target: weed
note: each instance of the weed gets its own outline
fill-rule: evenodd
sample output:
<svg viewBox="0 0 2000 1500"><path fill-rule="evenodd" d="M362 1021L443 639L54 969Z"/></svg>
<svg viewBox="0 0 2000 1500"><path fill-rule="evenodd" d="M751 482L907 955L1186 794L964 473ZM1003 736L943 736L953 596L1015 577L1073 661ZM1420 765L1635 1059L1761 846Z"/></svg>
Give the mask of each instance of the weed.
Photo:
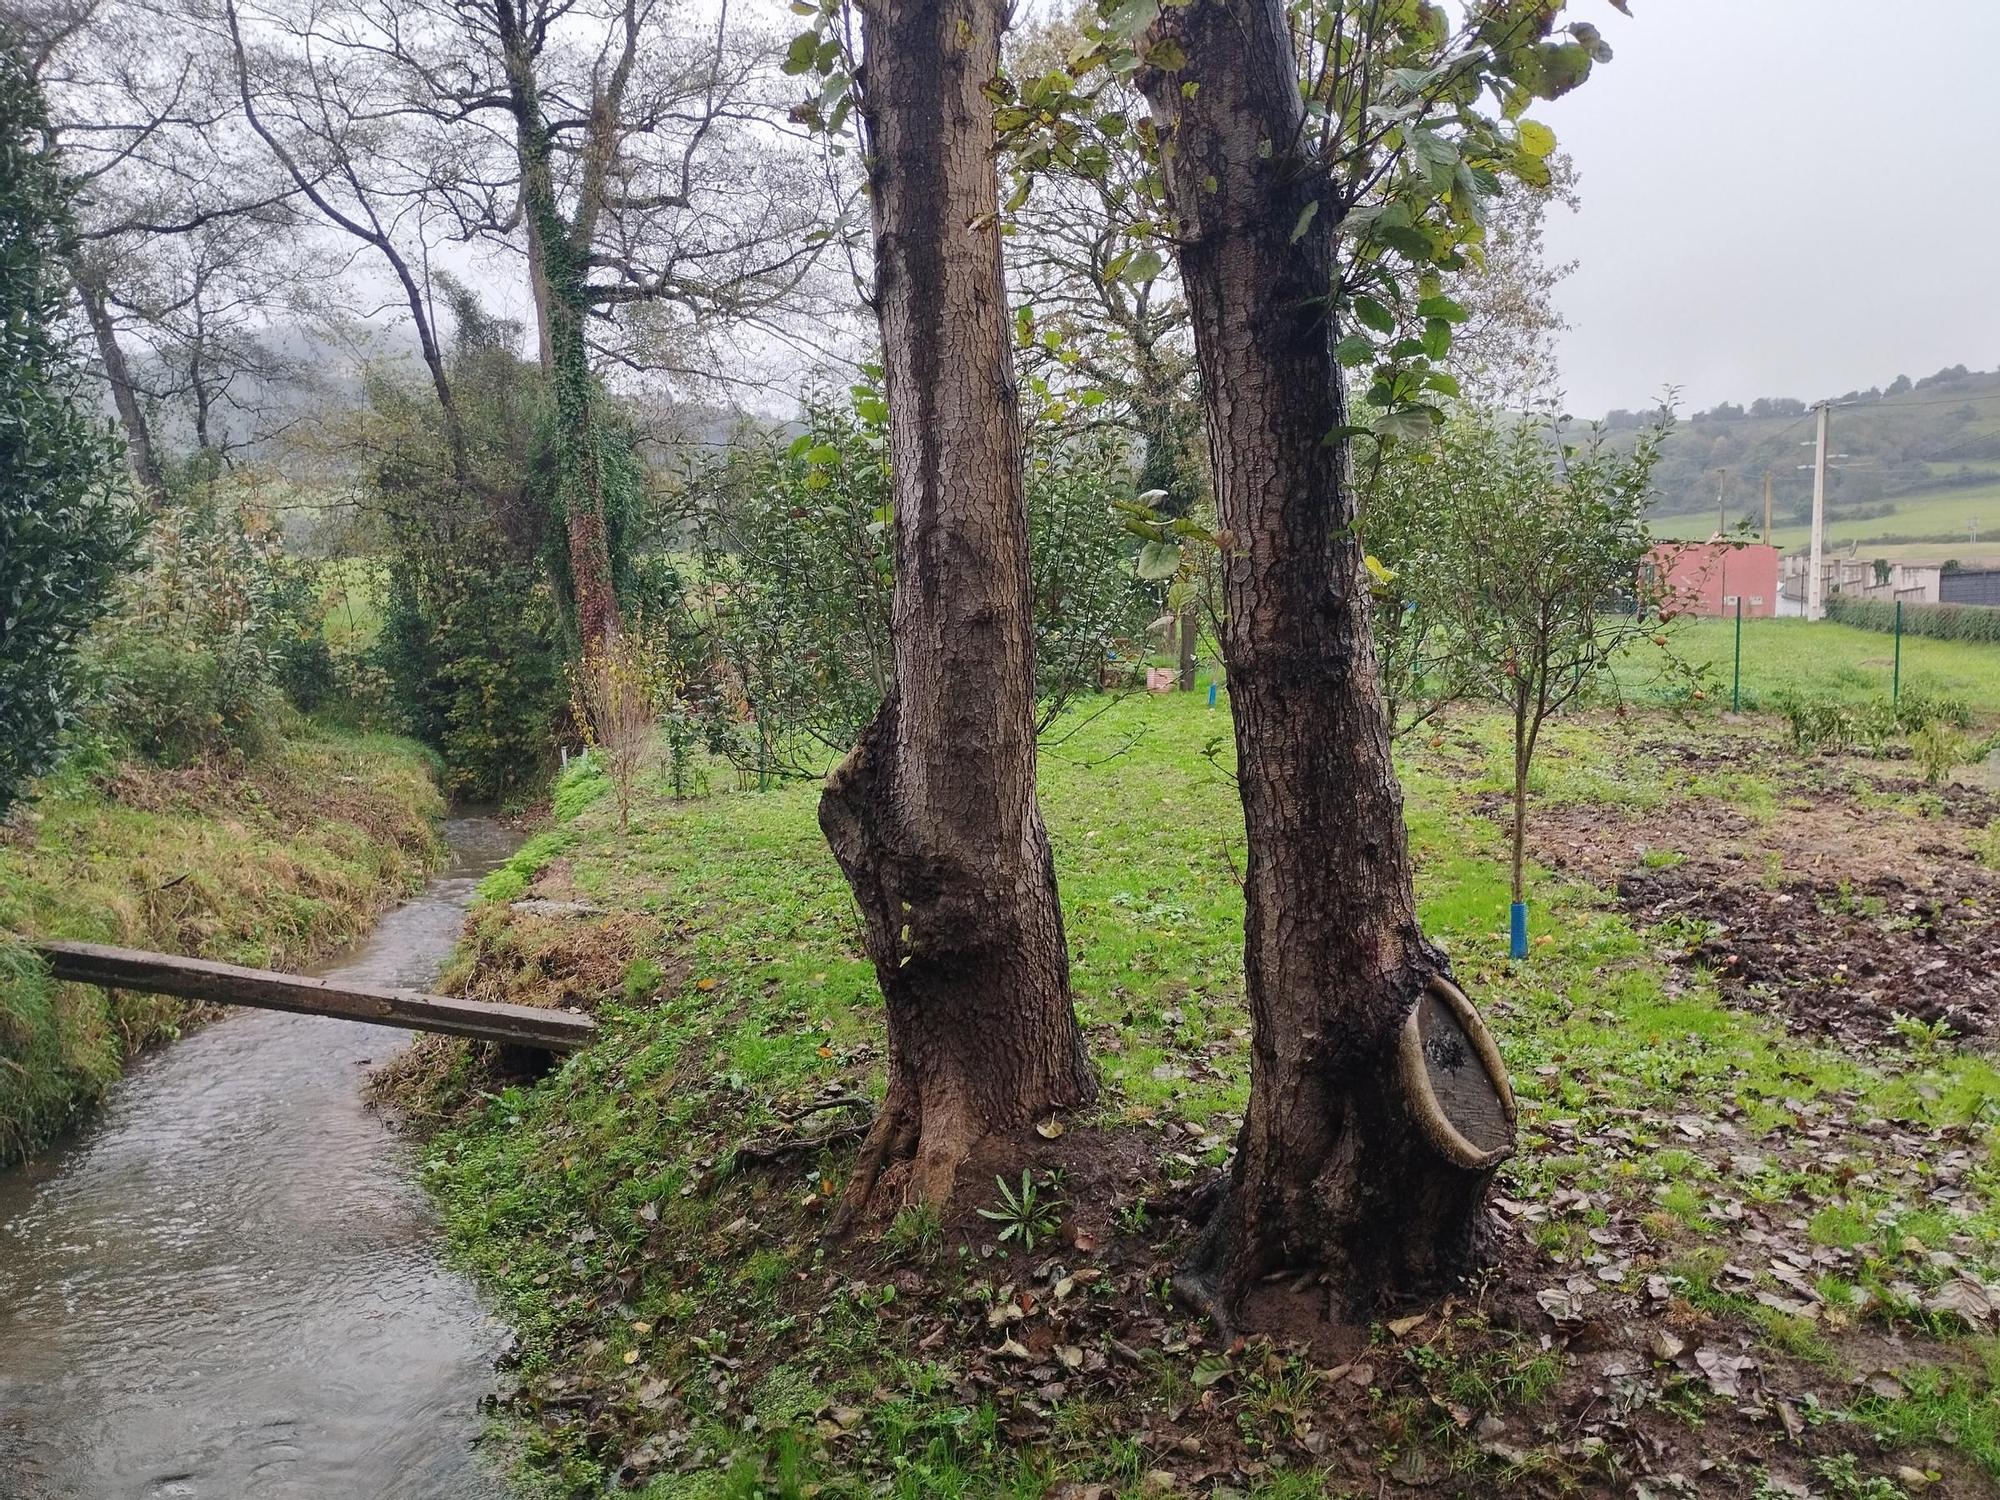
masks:
<svg viewBox="0 0 2000 1500"><path fill-rule="evenodd" d="M1937 786L1960 764L1970 758L1972 751L1971 740L1939 719L1926 723L1911 736L1911 747L1919 764L1923 769L1926 786Z"/></svg>
<svg viewBox="0 0 2000 1500"><path fill-rule="evenodd" d="M1023 1169L1018 1192L1003 1178L995 1178L1000 1194L1000 1207L978 1209L979 1216L1002 1225L998 1235L999 1241L1016 1241L1024 1251L1032 1253L1038 1240L1044 1240L1054 1235L1060 1223L1061 1198L1053 1196L1049 1182L1038 1183L1028 1170Z"/></svg>
<svg viewBox="0 0 2000 1500"><path fill-rule="evenodd" d="M1131 1203L1122 1205L1116 1210L1114 1218L1116 1226L1121 1233L1134 1236L1142 1236L1147 1233L1150 1223L1150 1218L1147 1200L1142 1196Z"/></svg>
<svg viewBox="0 0 2000 1500"><path fill-rule="evenodd" d="M1813 1472L1826 1488L1829 1500L1908 1500L1902 1487L1886 1477L1878 1476L1865 1478L1860 1474L1858 1460L1851 1452L1817 1458L1812 1463Z"/></svg>
<svg viewBox="0 0 2000 1500"><path fill-rule="evenodd" d="M898 1211L884 1233L883 1246L894 1258L933 1261L943 1244L944 1232L942 1219L935 1205L923 1202L907 1205Z"/></svg>
<svg viewBox="0 0 2000 1500"><path fill-rule="evenodd" d="M1892 1015L1890 1025L1895 1034L1907 1044L1914 1058L1921 1062L1933 1061L1948 1045L1956 1033L1949 1020L1943 1017L1929 1022L1899 1011Z"/></svg>

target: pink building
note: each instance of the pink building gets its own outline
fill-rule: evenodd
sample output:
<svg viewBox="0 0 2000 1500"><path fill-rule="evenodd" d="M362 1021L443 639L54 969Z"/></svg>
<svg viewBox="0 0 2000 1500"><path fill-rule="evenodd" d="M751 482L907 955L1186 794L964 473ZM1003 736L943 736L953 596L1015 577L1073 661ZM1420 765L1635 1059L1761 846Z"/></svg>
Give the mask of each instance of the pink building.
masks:
<svg viewBox="0 0 2000 1500"><path fill-rule="evenodd" d="M1714 541L1672 541L1656 543L1650 554L1650 565L1671 593L1677 611L1704 616L1734 616L1740 597L1744 617L1773 617L1778 609L1779 551L1773 544Z"/></svg>

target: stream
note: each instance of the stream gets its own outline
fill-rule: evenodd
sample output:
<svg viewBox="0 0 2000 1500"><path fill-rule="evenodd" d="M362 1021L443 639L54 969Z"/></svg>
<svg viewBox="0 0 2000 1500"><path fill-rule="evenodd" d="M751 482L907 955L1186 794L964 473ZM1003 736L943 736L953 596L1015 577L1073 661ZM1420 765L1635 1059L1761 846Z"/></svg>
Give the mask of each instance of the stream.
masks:
<svg viewBox="0 0 2000 1500"><path fill-rule="evenodd" d="M495 1500L506 1492L496 1470L473 1449L502 1331L483 1311L469 1284L446 1266L410 1148L361 1102L367 1072L410 1041L407 1033L347 1021L243 1009L138 1062L78 1135L0 1181L0 1500ZM364 983L428 987L454 944L476 881L513 851L518 835L491 820L458 817L444 827L452 855L446 869L341 959L312 971Z"/></svg>

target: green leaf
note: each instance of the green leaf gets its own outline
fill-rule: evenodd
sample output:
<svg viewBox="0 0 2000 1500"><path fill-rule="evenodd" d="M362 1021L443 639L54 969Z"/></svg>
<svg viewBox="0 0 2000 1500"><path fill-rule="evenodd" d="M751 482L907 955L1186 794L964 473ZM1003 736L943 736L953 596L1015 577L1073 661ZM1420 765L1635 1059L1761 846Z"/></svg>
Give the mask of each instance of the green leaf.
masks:
<svg viewBox="0 0 2000 1500"><path fill-rule="evenodd" d="M1373 356L1375 347L1372 341L1360 334L1348 334L1336 344L1334 352L1337 360L1343 367L1354 368L1367 363Z"/></svg>
<svg viewBox="0 0 2000 1500"><path fill-rule="evenodd" d="M1369 296L1357 296L1354 300L1354 312L1361 323L1379 333L1388 334L1394 331L1395 320L1391 312L1379 301Z"/></svg>
<svg viewBox="0 0 2000 1500"><path fill-rule="evenodd" d="M1304 205L1297 218L1290 234L1290 241L1295 244L1303 237L1316 215L1320 206L1319 200L1315 198Z"/></svg>
<svg viewBox="0 0 2000 1500"><path fill-rule="evenodd" d="M1428 438L1441 417L1441 413L1430 407L1411 406L1385 412L1375 423L1375 433L1382 438L1418 442Z"/></svg>
<svg viewBox="0 0 2000 1500"><path fill-rule="evenodd" d="M795 76L805 73L812 67L820 45L820 39L816 31L808 31L799 34L792 39L781 69L786 75Z"/></svg>
<svg viewBox="0 0 2000 1500"><path fill-rule="evenodd" d="M1536 121L1524 119L1519 122L1520 142L1521 150L1527 155L1538 160L1549 156L1556 147L1556 136L1552 129Z"/></svg>
<svg viewBox="0 0 2000 1500"><path fill-rule="evenodd" d="M1144 579L1156 581L1171 577L1179 570L1181 562L1181 549L1176 543L1165 541L1147 541L1139 550L1136 567L1139 576Z"/></svg>
<svg viewBox="0 0 2000 1500"><path fill-rule="evenodd" d="M1158 277L1164 269L1165 262L1159 251L1150 246L1145 246L1135 252L1125 264L1120 273L1120 279L1128 283L1142 283Z"/></svg>

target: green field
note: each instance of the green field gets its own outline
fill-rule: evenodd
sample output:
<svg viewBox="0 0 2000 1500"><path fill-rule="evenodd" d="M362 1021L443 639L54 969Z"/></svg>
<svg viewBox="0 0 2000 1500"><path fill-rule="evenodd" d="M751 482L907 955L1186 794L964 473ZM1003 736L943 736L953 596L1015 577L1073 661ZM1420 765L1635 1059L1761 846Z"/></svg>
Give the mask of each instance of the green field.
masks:
<svg viewBox="0 0 2000 1500"><path fill-rule="evenodd" d="M1920 491L1891 499L1894 514L1852 520L1830 510L1825 534L1829 547L1859 543L1865 556L1907 561L1942 561L1953 557L1963 562L2000 562L2000 478L1989 484ZM1664 537L1705 538L1715 531L1717 512L1712 509L1655 518L1654 527ZM1772 541L1786 551L1810 544L1810 526L1802 521L1775 525ZM1754 506L1730 507L1730 524L1747 519L1754 529L1761 526L1761 510ZM1919 541L1881 542L1873 539L1888 537L1931 539ZM1971 541L1969 523L1978 521L1978 542Z"/></svg>
<svg viewBox="0 0 2000 1500"><path fill-rule="evenodd" d="M428 1177L460 1261L476 1273L520 1339L518 1394L499 1404L525 1494L600 1494L623 1462L644 1500L1028 1500L1063 1494L1121 1500L1210 1492L1167 1482L1226 1444L1252 1443L1259 1473L1227 1493L1248 1500L1346 1496L1607 1493L1561 1441L1592 1396L1600 1359L1485 1319L1489 1287L1400 1343L1392 1325L1369 1334L1367 1391L1278 1352L1230 1356L1151 1284L1173 1255L1171 1220L1149 1207L1222 1161L1246 1094L1241 813L1228 774L1227 709L1177 694L1117 702L1042 763L1041 792L1061 881L1075 992L1104 1093L1068 1130L1159 1152L1164 1176L1116 1204L1067 1203L1062 1215L1114 1226L1022 1256L994 1243L991 1219L899 1214L878 1244L828 1245L820 1234L850 1157L830 1142L751 1167L735 1155L813 1100L880 1093L882 1024L874 973L858 949L851 897L815 823L816 783L674 801L647 776L623 835L602 778L574 765L556 795L556 819L475 914L451 986L489 998L527 998L581 975L580 1000L602 999L603 1040L538 1082L485 1091L444 1044L429 1086L458 1122L429 1144ZM1694 927L1637 928L1600 889L1539 867L1532 872L1534 959L1507 962L1505 849L1488 808L1508 782L1506 729L1496 715L1465 709L1438 744L1406 744L1400 760L1425 925L1496 1022L1522 1104L1523 1152L1502 1169L1498 1192L1527 1219L1520 1286L1671 1285L1674 1299L1620 1303L1675 1322L1675 1341L1755 1351L1769 1382L1818 1413L1817 1452L1867 1465L1955 1466L1936 1494L1981 1494L2000 1472L2000 1400L1969 1342L1893 1311L1858 1330L1855 1300L1907 1275L1941 1278L1922 1257L1948 1234L1958 1265L2000 1264L2000 1182L1978 1146L2000 1079L1972 1048L1850 1053L1723 1002L1705 973L1669 961ZM1653 830L1718 819L1777 831L1801 767L1771 728L1647 714L1566 718L1546 741L1537 805L1657 843ZM1678 1406L1648 1461L1690 1472L1708 1449L1754 1461L1699 1494L1888 1496L1888 1489L1758 1488L1762 1472L1806 1469L1670 1364L1660 1387ZM1802 1253L1877 1237L1877 1255L1817 1284L1830 1309L1815 1323L1744 1289L1785 1222ZM1000 1345L1012 1317L1022 1340L1078 1328L1071 1364L1108 1351L1096 1377L1021 1380ZM1981 1160L1953 1217L1929 1199L1935 1139ZM1866 782L1873 817L1939 840L1971 837ZM504 899L521 891L590 903L583 919L523 915ZM1313 1423L1366 1482L1355 1489L1295 1438ZM1887 1361L1902 1373L1852 1418L1854 1377ZM1801 659L1833 638L1861 636L1821 625L1776 635ZM1496 1452L1466 1435L1487 1414L1522 1445ZM1389 1472L1451 1474L1461 1483L1384 1491ZM1675 758L1693 745L1730 757L1726 775ZM1727 1130L1663 1122L1725 1106ZM1792 879L1751 842L1752 870ZM973 1205L991 1202L990 1180L961 1187ZM1784 1146L1815 1117L1825 1139ZM1565 1481L1523 1490L1523 1472Z"/></svg>
<svg viewBox="0 0 2000 1500"><path fill-rule="evenodd" d="M1889 697L1894 661L1894 637L1835 623L1787 619L1758 619L1743 623L1742 686L1746 707L1754 706L1774 692L1788 690L1856 702ZM1928 639L1905 635L1902 645L1902 687L1964 698L1982 719L2000 718L2000 647L1979 643ZM1730 690L1735 641L1733 620L1685 620L1673 631L1674 651L1706 673L1708 692L1726 702ZM1637 697L1672 697L1674 692L1658 675L1656 650L1637 652L1620 674L1626 690Z"/></svg>

